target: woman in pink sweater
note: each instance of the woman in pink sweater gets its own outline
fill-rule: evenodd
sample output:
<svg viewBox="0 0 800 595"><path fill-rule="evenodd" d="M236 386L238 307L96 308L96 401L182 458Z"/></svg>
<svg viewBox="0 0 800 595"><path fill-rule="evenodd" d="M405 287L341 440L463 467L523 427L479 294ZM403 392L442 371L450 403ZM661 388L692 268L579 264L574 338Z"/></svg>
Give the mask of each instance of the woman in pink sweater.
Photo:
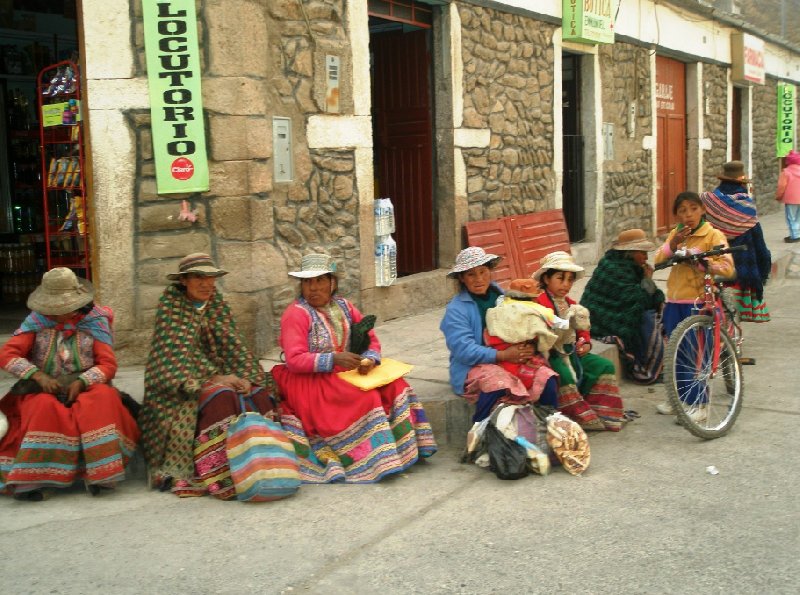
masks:
<svg viewBox="0 0 800 595"><path fill-rule="evenodd" d="M786 166L782 171L778 181L776 196L776 200L783 202L785 206L785 215L790 235L784 238L784 242L791 243L800 241L800 154L792 149L785 158Z"/></svg>

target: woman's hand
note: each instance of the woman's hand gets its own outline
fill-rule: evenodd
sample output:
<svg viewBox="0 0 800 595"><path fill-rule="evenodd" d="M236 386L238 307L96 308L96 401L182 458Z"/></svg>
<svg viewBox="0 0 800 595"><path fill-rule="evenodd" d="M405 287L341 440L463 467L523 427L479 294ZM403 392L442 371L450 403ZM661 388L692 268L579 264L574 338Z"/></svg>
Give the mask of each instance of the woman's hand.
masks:
<svg viewBox="0 0 800 595"><path fill-rule="evenodd" d="M67 392L67 403L70 404L74 402L78 397L80 393L85 391L86 387L80 379L77 379L69 385Z"/></svg>
<svg viewBox="0 0 800 595"><path fill-rule="evenodd" d="M376 365L375 361L369 358L362 358L358 367L358 373L362 375L367 375Z"/></svg>
<svg viewBox="0 0 800 595"><path fill-rule="evenodd" d="M238 393L246 394L250 392L253 384L247 379L239 377L235 375L230 374L228 375L218 375L211 378L211 381L215 383L229 388Z"/></svg>
<svg viewBox="0 0 800 595"><path fill-rule="evenodd" d="M644 276L647 278L652 278L653 273L654 269L649 263L645 262L642 266L644 272Z"/></svg>
<svg viewBox="0 0 800 595"><path fill-rule="evenodd" d="M30 377L40 385L45 393L56 394L61 390L58 381L41 371L37 371Z"/></svg>
<svg viewBox="0 0 800 595"><path fill-rule="evenodd" d="M333 359L335 366L343 368L346 370L351 370L357 368L361 365L361 357L357 354L344 351L346 352L337 352L333 354Z"/></svg>
<svg viewBox="0 0 800 595"><path fill-rule="evenodd" d="M511 345L504 350L497 352L497 361L517 363L523 363L532 357L534 351L533 346L527 343L519 343Z"/></svg>

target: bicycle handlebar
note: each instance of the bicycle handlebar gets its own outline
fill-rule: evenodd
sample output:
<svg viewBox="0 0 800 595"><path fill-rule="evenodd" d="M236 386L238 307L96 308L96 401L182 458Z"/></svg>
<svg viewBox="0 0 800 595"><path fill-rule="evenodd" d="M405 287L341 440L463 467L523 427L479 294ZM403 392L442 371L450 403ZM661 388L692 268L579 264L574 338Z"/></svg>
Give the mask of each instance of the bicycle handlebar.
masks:
<svg viewBox="0 0 800 595"><path fill-rule="evenodd" d="M654 266L654 270L661 270L675 265L682 262L694 261L695 262L702 261L707 258L735 252L744 251L748 249L745 245L730 247L724 247L720 245L715 247L711 250L704 252L694 254L676 255L663 262L659 263Z"/></svg>

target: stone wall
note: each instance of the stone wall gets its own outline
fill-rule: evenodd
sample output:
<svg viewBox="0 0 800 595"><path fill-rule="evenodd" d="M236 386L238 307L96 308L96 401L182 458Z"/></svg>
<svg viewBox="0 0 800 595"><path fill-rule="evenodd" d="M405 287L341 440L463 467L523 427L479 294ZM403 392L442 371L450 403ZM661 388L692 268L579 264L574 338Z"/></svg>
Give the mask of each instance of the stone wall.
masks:
<svg viewBox="0 0 800 595"><path fill-rule="evenodd" d="M473 221L553 208L554 185L553 154L554 123L552 118L554 85L553 69L554 53L552 41L555 26L528 18L468 4L460 4L464 99L463 124L464 128L489 129L491 135L489 149L463 149L466 168L469 217Z"/></svg>
<svg viewBox="0 0 800 595"><path fill-rule="evenodd" d="M760 213L774 212L781 206L774 199L780 168L779 160L776 156L777 96L777 80L767 77L765 85L757 85L753 87L752 96L752 117L753 139L752 162L753 195Z"/></svg>
<svg viewBox="0 0 800 595"><path fill-rule="evenodd" d="M655 182L652 176L652 153L642 148L643 136L653 135L653 116L651 106L650 79L650 59L648 50L618 41L612 45L599 45L600 66L602 79L602 98L603 122L614 125L614 159L604 161L604 234L606 247L624 228L637 227L648 230L652 227L652 189ZM628 130L628 111L631 101L636 101L636 124L632 136Z"/></svg>
<svg viewBox="0 0 800 595"><path fill-rule="evenodd" d="M126 117L136 139L137 184L134 201L135 219L134 259L137 271L135 283L136 329L122 337L122 358L126 363L141 362L150 343L142 338L151 331L158 298L167 282L164 275L175 270L180 257L195 251L208 251L229 274L218 283L235 314L240 329L259 355L275 347L280 312L298 294L298 285L285 274L299 265L301 255L312 250L330 252L343 267L341 293L357 298L360 285L358 266L348 269L346 262L358 262L357 209L352 151L313 152L308 149L304 127L307 115L324 112L324 54L336 54L342 58L340 113L352 112L352 95L347 74L349 52L343 14L345 0L311 0L300 4L289 0L198 0L197 7L204 105L211 186L209 192L186 195L158 195L155 182L149 111L130 110ZM293 182L276 183L273 179L272 116L291 117L295 173ZM140 1L133 10L137 76L146 76ZM197 216L195 223L179 219L183 199Z"/></svg>
<svg viewBox="0 0 800 595"><path fill-rule="evenodd" d="M703 137L711 140L711 150L704 151L702 164L703 184L701 190L709 190L715 188L719 182L716 176L726 159L728 140L728 109L727 96L728 92L727 77L727 69L719 65L703 64L703 104L704 114L703 120L704 126Z"/></svg>

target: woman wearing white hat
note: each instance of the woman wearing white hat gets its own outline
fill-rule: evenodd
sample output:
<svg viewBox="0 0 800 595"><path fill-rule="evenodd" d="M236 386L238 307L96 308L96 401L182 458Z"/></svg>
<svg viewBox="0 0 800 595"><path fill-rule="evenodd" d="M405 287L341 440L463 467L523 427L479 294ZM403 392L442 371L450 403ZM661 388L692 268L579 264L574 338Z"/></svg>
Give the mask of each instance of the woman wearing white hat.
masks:
<svg viewBox="0 0 800 595"><path fill-rule="evenodd" d="M283 412L281 420L284 429L294 442L300 461L301 480L308 483L371 483L408 469L422 457L430 457L437 448L425 411L412 388L402 377L385 378L385 384L365 391L339 377L338 372L357 370L362 374L382 372L380 344L372 328L374 317L364 317L354 304L336 294L338 283L336 263L327 254L308 254L302 257L300 270L288 274L300 280L300 296L286 308L281 319L279 340L286 364L273 366L272 374L280 390Z"/></svg>
<svg viewBox="0 0 800 595"><path fill-rule="evenodd" d="M108 385L118 369L112 345L112 310L94 305L92 285L67 268L56 268L44 274L41 284L29 297L27 304L32 311L12 337L0 350L0 367L21 379L0 402L0 409L10 421L6 435L0 439L0 492L11 493L19 500L40 501L46 497L45 488L64 488L81 479L93 495L125 479L125 468L140 436L135 420L123 405L118 391Z"/></svg>
<svg viewBox="0 0 800 595"><path fill-rule="evenodd" d="M492 271L502 258L486 252L480 247L467 247L458 254L454 265L447 277L458 280L458 292L447 305L440 327L449 350L449 377L452 390L476 406L473 421L478 422L487 417L498 402L519 404L536 402L554 407L557 403L556 379L546 365L536 367L537 373L531 383L524 383L514 372L519 366L528 364L537 353L533 342L526 341L512 344L502 344L487 333L487 311L495 306L503 291L491 278ZM525 288L521 287L520 297L527 297Z"/></svg>
<svg viewBox="0 0 800 595"><path fill-rule="evenodd" d="M650 384L658 379L662 371L666 337L663 331L660 314L665 300L664 293L658 289L652 279L653 268L647 263L648 252L655 249L655 245L647 239L645 232L639 228L621 231L611 247L600 260L579 301L592 312L591 336L601 341L618 346L626 375L640 384Z"/></svg>
<svg viewBox="0 0 800 595"><path fill-rule="evenodd" d="M559 376L559 410L588 430L602 430L619 431L624 424L625 416L617 382L614 364L605 358L591 354L591 338L588 331L578 329L576 341L571 348L570 358L571 364L564 361L564 357L556 353L551 353L550 364ZM568 318L569 307L577 303L568 294L575 280L583 276L585 270L576 263L569 253L557 250L540 259L540 267L533 276L543 290L538 299L539 303L551 309L561 318Z"/></svg>

